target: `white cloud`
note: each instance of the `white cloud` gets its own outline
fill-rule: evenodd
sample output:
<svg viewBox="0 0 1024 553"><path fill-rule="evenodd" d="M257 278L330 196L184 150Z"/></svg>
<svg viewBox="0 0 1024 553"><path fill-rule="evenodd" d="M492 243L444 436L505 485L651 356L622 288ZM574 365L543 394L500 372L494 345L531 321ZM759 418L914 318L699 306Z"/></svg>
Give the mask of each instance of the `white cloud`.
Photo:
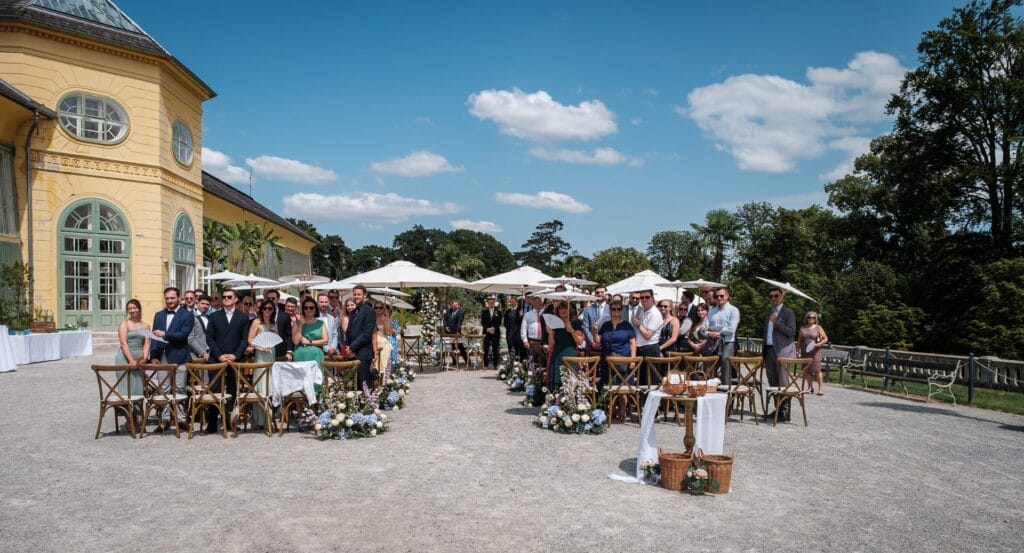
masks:
<svg viewBox="0 0 1024 553"><path fill-rule="evenodd" d="M502 133L522 138L544 141L554 141L571 139L582 140L591 140L617 131L613 113L599 100L584 101L575 106L567 106L555 101L545 90L528 94L515 87L513 90L484 90L468 97L469 113L482 120L491 120L498 124Z"/></svg>
<svg viewBox="0 0 1024 553"><path fill-rule="evenodd" d="M422 177L447 172L464 172L464 167L453 167L445 157L428 151L415 151L404 157L371 163L371 170L377 173L405 177Z"/></svg>
<svg viewBox="0 0 1024 553"><path fill-rule="evenodd" d="M254 158L247 158L246 162L253 170L254 174L258 177L274 181L284 181L303 184L323 184L335 181L339 178L334 171L305 163L295 160L273 156L264 155Z"/></svg>
<svg viewBox="0 0 1024 553"><path fill-rule="evenodd" d="M499 233L503 231L502 227L493 222L484 220L478 221L474 221L466 219L458 219L450 222L451 228L457 230L464 229L487 233Z"/></svg>
<svg viewBox="0 0 1024 553"><path fill-rule="evenodd" d="M829 145L834 149L840 150L847 153L847 157L833 169L819 176L822 181L829 182L837 180L853 172L854 168L854 163L857 157L868 152L870 148L870 139L863 137L845 137L832 141Z"/></svg>
<svg viewBox="0 0 1024 553"><path fill-rule="evenodd" d="M597 148L589 152L579 150L559 149L554 149L539 147L530 148L529 153L535 157L549 161L558 161L581 164L592 164L608 166L620 164L627 164L631 166L640 166L644 164L644 159L627 156L612 148Z"/></svg>
<svg viewBox="0 0 1024 553"><path fill-rule="evenodd" d="M284 211L287 216L336 221L342 220L367 222L371 224L388 223L399 223L417 217L435 215L452 214L459 211L459 207L453 203L438 203L423 199L403 197L393 193L381 194L362 192L344 195L324 195L316 193L297 193L284 198Z"/></svg>
<svg viewBox="0 0 1024 553"><path fill-rule="evenodd" d="M495 198L498 202L540 209L551 209L574 213L585 213L591 211L591 206L580 202L568 195L551 191L542 191L532 195L520 193L496 193Z"/></svg>
<svg viewBox="0 0 1024 553"><path fill-rule="evenodd" d="M232 164L231 158L223 153L203 146L201 152L201 161L202 169L228 183L238 185L248 184L249 180L249 171L242 167Z"/></svg>
<svg viewBox="0 0 1024 553"><path fill-rule="evenodd" d="M678 115L693 119L699 127L717 142L716 146L732 154L741 169L771 172L793 171L799 160L815 158L832 149L850 152L842 139L853 138L864 130L857 126L885 120L884 106L890 94L896 91L906 70L894 56L875 52L860 52L844 69L828 68L808 68L806 85L777 76L747 74L730 77L722 82L693 90L689 95L687 107L676 106Z"/></svg>

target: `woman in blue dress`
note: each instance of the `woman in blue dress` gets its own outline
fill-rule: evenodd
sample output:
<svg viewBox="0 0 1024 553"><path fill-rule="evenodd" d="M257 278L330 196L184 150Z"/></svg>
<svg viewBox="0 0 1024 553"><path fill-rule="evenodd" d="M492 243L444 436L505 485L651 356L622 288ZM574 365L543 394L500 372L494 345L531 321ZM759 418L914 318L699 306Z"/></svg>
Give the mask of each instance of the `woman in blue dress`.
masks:
<svg viewBox="0 0 1024 553"><path fill-rule="evenodd" d="M599 390L609 383L609 370L606 359L608 357L636 357L636 332L634 327L622 317L623 311L623 302L619 299L610 302L609 307L610 319L605 321L600 327L594 341L601 351L600 379ZM626 409L626 397L618 397L619 404L615 406L615 411L620 422L624 421ZM630 370L634 367L630 365Z"/></svg>

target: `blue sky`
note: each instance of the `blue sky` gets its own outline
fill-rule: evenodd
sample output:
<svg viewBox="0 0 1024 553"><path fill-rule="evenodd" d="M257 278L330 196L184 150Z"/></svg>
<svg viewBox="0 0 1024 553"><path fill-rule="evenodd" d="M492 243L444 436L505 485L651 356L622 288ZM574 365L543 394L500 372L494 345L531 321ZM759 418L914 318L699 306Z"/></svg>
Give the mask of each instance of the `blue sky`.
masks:
<svg viewBox="0 0 1024 553"><path fill-rule="evenodd" d="M867 141L891 127L881 108L906 69L915 67L918 38L963 3L943 0L838 2L742 1L728 3L666 2L282 2L114 0L129 16L219 93L204 106L203 168L246 190L251 167L255 199L283 214L311 220L323 234L338 234L353 248L368 244L390 245L393 235L416 224L448 230L462 226L490 232L515 252L539 224L557 218L566 224L562 235L584 256L606 247L629 246L644 250L652 234L664 230L685 230L711 209L762 200L793 208L826 201L822 185L844 172L854 155L865 152Z"/></svg>

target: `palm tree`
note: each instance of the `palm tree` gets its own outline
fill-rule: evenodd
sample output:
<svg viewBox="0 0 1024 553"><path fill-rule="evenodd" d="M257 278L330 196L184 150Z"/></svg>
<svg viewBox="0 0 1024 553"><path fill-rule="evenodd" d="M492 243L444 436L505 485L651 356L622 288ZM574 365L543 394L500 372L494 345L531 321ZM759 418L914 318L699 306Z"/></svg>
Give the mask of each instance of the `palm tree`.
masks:
<svg viewBox="0 0 1024 553"><path fill-rule="evenodd" d="M226 226L219 222L208 219L203 219L203 257L210 265L211 272L217 272L217 267L227 261L226 250L229 240Z"/></svg>
<svg viewBox="0 0 1024 553"><path fill-rule="evenodd" d="M584 278L587 268L588 259L586 257L578 255L569 255L563 260L561 273L564 275L580 278Z"/></svg>
<svg viewBox="0 0 1024 553"><path fill-rule="evenodd" d="M268 252L272 252L278 264L283 263L283 247L280 236L276 234L275 230L264 223L261 228L254 225L251 235L255 247L253 253L256 254L252 258L255 267L261 267L266 259Z"/></svg>
<svg viewBox="0 0 1024 553"><path fill-rule="evenodd" d="M471 255L462 253L460 249L454 244L447 242L441 244L434 252L435 261L432 266L433 270L468 280L475 280L480 278L480 273L485 267L484 263L476 257Z"/></svg>
<svg viewBox="0 0 1024 553"><path fill-rule="evenodd" d="M723 277L725 256L727 249L739 239L742 226L741 222L735 215L724 209L717 209L707 212L705 225L691 224L691 226L696 232L703 248L713 257L711 280L718 281Z"/></svg>

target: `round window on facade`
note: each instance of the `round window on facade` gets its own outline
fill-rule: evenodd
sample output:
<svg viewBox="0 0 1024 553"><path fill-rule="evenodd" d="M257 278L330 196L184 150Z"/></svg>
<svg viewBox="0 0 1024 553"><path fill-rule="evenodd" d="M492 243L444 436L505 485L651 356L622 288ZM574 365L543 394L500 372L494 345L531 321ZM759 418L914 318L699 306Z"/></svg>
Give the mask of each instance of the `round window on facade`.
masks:
<svg viewBox="0 0 1024 553"><path fill-rule="evenodd" d="M191 132L188 126L182 120L175 120L172 129L172 148L176 159L184 165L190 165L193 158L193 141Z"/></svg>
<svg viewBox="0 0 1024 553"><path fill-rule="evenodd" d="M113 100L80 92L66 94L59 102L59 121L65 131L76 138L88 141L110 144L119 142L125 138L129 128L128 117L123 107Z"/></svg>

